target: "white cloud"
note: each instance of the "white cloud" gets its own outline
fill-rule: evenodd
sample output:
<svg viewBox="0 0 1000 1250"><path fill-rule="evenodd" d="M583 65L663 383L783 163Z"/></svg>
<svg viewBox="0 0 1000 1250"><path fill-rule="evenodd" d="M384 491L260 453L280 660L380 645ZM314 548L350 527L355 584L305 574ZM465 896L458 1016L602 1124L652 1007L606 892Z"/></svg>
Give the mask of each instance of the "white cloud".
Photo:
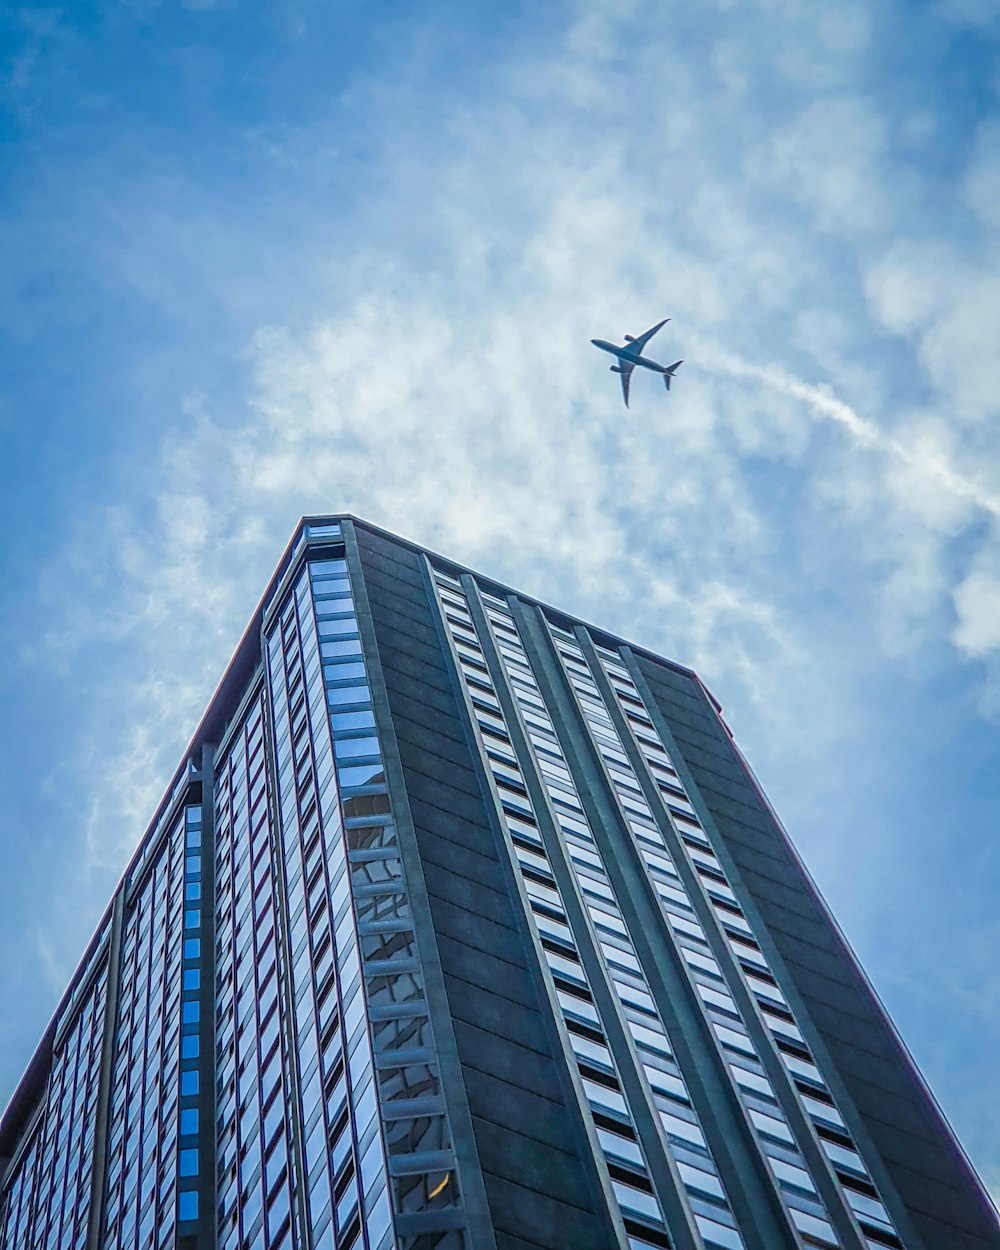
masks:
<svg viewBox="0 0 1000 1250"><path fill-rule="evenodd" d="M871 100L846 96L833 96L809 104L800 116L777 132L763 168L756 163L762 153L746 161L747 173L783 189L815 213L817 224L826 231L868 232L888 226L891 217L889 189L884 185L886 140L885 124Z"/></svg>
<svg viewBox="0 0 1000 1250"><path fill-rule="evenodd" d="M866 285L877 319L894 334L908 335L927 326L943 301L959 296L968 279L963 259L952 245L933 239L925 239L917 243L893 243L867 268Z"/></svg>
<svg viewBox="0 0 1000 1250"><path fill-rule="evenodd" d="M806 665L808 624L793 621L787 579L800 564L819 585L833 576L813 555L817 532L857 534L844 569L862 580L877 569L884 588L865 592L885 613L889 652L926 643L930 604L947 604L956 584L946 545L978 513L997 514L1000 491L980 452L956 435L951 391L962 389L965 416L990 389L958 342L982 334L989 291L959 279L974 263L940 241L894 241L907 199L877 105L850 82L870 35L863 5L797 25L774 62L800 101L790 120L767 115L769 7L734 11L704 70L673 57L673 24L636 0L646 37L636 48L619 16L583 3L561 42L524 50L484 75L480 102L445 111L446 144L421 122L414 83L358 85L348 94L365 123L380 181L361 214L335 222L314 262L329 280L289 324L258 329L249 351L248 408L224 415L211 400L194 401L142 482L158 499L153 511L115 513L98 563L118 605L75 625L72 646L84 645L89 631L123 639L161 675L196 657L193 680L139 684L158 724L197 713L197 700L294 519L300 512L347 508L539 591L600 616L610 584L622 603L621 621L737 684L762 715L761 681ZM651 322L665 311L675 314L656 347L689 357L668 403L651 380L637 377L628 414L586 339ZM911 337L942 403L923 392L921 408L888 402L864 319L866 294L882 326ZM127 279L172 309L184 303L165 254L125 244ZM330 127L285 136L284 169L330 149ZM734 115L715 111L704 78L717 75L753 102ZM228 222L215 221L198 200L198 235L212 252L233 252ZM196 266L182 223L155 209L157 236L182 248L184 272ZM789 474L784 512L758 486L756 465ZM655 585L673 604L667 625L628 587ZM954 638L965 654L988 655L983 627L961 626ZM834 64L837 92L820 95L804 65ZM207 279L230 317L241 311L216 271ZM743 655L732 620L752 621L753 651ZM853 286L840 269L844 246L860 258ZM784 325L798 355L778 365ZM844 705L829 732L847 733ZM826 254L810 225L834 240ZM980 182L971 174L966 193L975 203Z"/></svg>
<svg viewBox="0 0 1000 1250"><path fill-rule="evenodd" d="M1000 401L1000 360L995 349L995 313L1000 304L1000 279L996 277L1000 253L1000 212L997 208L997 194L1000 190L1000 162L995 153L1000 131L992 122L981 129L956 197L955 213L970 208L980 229L945 238L929 237L919 218L910 223L911 237L896 238L867 269L866 286L873 310L880 323L895 334L901 334L916 345L917 358L914 362L934 388L934 399L949 422L976 424L994 421Z"/></svg>
<svg viewBox="0 0 1000 1250"><path fill-rule="evenodd" d="M1000 649L1000 563L995 558L980 563L970 571L955 589L954 599L958 621L953 634L956 645L973 656L981 657Z"/></svg>
<svg viewBox="0 0 1000 1250"><path fill-rule="evenodd" d="M342 135L333 121L267 138L269 165L291 179L314 160L325 201L300 229L256 240L235 203L154 206L124 240L102 239L102 261L156 306L182 318L194 290L249 347L216 390L191 398L117 509L82 517L47 595L56 619L35 652L73 666L95 655L118 666L93 712L114 785L91 804L85 830L92 864L105 865L139 832L300 513L350 510L694 665L724 698L738 737L757 741L755 757L821 763L813 794L832 794L872 730L871 671L917 657L924 670L976 660L988 690L1000 671L996 572L985 557L1000 513L991 304L989 172L981 159L966 179L961 214L980 213L974 236L933 236L911 206L913 170L900 167L887 118L860 71L870 34L867 6L718 5L720 30L678 28L699 18L635 0L641 41L619 11L580 2L577 22L560 36L529 41L478 75L475 94L457 101L419 81L357 83L345 92L364 168L332 160ZM669 312L674 318L653 345L661 359L687 358L669 399L654 377L636 377L629 412L588 338L641 330ZM318 277L297 305L271 256ZM281 293L279 314L260 316L270 285ZM847 831L841 857L878 831ZM698 36L703 55L678 55L678 40ZM363 206L350 207L356 181L367 188Z"/></svg>

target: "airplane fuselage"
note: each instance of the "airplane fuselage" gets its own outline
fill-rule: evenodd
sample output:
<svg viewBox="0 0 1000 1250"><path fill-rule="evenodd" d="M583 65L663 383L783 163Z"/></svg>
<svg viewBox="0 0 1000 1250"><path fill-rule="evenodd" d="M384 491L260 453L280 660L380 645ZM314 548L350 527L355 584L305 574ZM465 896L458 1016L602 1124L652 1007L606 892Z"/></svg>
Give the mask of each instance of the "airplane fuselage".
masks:
<svg viewBox="0 0 1000 1250"><path fill-rule="evenodd" d="M663 374L668 372L667 368L631 350L626 346L619 346L605 340L593 339L592 344L605 351L635 366L642 367Z"/></svg>

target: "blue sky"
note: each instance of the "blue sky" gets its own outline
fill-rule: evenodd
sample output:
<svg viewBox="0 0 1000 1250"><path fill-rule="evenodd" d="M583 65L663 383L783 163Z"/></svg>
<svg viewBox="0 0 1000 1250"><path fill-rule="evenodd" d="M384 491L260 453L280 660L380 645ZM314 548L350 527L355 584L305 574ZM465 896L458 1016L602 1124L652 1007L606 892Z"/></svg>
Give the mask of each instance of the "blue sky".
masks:
<svg viewBox="0 0 1000 1250"><path fill-rule="evenodd" d="M58 8L3 6L0 78L0 520L2 527L0 715L0 1103L10 1093L300 513L351 510L697 667L705 677L968 1150L993 1191L1000 1192L998 749L1000 745L1000 355L1000 2L578 0L512 3L94 2ZM654 378L636 378L629 413L590 338L635 333L670 314L656 351L686 361L668 401Z"/></svg>

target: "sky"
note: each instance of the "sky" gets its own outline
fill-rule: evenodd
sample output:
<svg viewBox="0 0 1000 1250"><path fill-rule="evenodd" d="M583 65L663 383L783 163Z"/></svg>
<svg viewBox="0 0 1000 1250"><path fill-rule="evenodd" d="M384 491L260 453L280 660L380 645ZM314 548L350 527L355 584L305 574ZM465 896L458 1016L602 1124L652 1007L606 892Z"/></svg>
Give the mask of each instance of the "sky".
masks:
<svg viewBox="0 0 1000 1250"><path fill-rule="evenodd" d="M1000 1197L1000 842L1000 352L1000 0L510 0L506 3L330 0L78 0L61 8L0 4L0 1061L0 1105L7 1101L300 515L348 510L699 670L983 1178ZM685 362L668 397L652 374L634 378L630 411L592 338L636 334L668 315L652 355Z"/></svg>

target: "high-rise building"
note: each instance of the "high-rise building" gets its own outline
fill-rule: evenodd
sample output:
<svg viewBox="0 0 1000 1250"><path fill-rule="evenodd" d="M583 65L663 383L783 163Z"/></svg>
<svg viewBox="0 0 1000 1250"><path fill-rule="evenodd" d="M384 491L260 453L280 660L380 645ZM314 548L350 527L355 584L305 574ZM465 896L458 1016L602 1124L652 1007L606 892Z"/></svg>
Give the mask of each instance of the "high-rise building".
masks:
<svg viewBox="0 0 1000 1250"><path fill-rule="evenodd" d="M696 675L359 521L330 517L305 520L296 533L0 1125L0 1250L653 1250L804 1250L997 1250L1000 1231L992 1206Z"/></svg>

